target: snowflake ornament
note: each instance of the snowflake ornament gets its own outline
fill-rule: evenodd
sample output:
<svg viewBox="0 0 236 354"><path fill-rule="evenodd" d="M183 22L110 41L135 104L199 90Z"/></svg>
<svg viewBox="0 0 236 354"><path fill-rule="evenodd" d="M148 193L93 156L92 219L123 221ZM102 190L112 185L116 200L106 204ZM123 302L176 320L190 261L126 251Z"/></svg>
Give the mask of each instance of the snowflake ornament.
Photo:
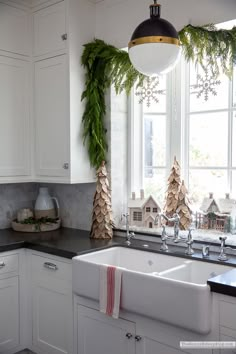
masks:
<svg viewBox="0 0 236 354"><path fill-rule="evenodd" d="M213 73L210 73L208 69L204 67L203 66L204 75L205 76L203 76L199 74L197 76L197 84L191 86L192 89L197 90L197 91L190 92L193 94L197 94L197 98L200 98L203 94L205 99L203 100L208 101L210 93L214 96L218 95L217 94L217 90L216 92L215 87L221 84L221 80L217 80L217 75Z"/></svg>
<svg viewBox="0 0 236 354"><path fill-rule="evenodd" d="M142 87L140 87L137 91L136 89L135 95L139 97L139 102L140 104L146 101L147 107L150 107L152 101L154 101L156 103L158 103L159 102L158 95L165 95L165 90L158 90L157 88L159 85L159 78L157 77L148 77L144 82Z"/></svg>

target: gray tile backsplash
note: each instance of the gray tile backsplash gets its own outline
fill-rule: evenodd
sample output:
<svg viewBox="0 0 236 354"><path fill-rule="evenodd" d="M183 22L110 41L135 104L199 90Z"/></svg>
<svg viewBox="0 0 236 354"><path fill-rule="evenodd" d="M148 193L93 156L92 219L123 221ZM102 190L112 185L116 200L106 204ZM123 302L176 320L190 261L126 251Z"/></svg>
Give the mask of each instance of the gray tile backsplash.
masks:
<svg viewBox="0 0 236 354"><path fill-rule="evenodd" d="M76 228L87 230L90 230L93 198L95 191L95 184L78 184L74 185L56 184L21 183L17 184L4 184L0 185L0 229L11 227L11 222L16 216L17 210L21 208L33 208L38 192L40 186L45 186L49 188L50 195L58 198L60 206L60 213L62 220L63 226L67 227Z"/></svg>
<svg viewBox="0 0 236 354"><path fill-rule="evenodd" d="M0 229L2 229L10 227L12 219L16 217L17 210L21 208L33 208L34 202L36 198L38 188L36 188L36 184L32 183L21 183L17 184L0 184Z"/></svg>

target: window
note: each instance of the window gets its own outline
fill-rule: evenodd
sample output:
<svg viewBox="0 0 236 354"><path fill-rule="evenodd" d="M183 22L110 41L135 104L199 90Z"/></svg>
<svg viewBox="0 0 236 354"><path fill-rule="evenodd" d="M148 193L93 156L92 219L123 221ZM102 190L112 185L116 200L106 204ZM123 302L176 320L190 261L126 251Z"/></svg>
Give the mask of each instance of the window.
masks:
<svg viewBox="0 0 236 354"><path fill-rule="evenodd" d="M234 161L233 136L235 125L236 107L234 103L234 81L230 82L226 76L221 75L216 79L210 79L210 73L207 74L203 69L199 67L195 68L194 65L189 65L189 80L187 97L186 124L186 174L188 178L189 190L195 203L200 204L203 197L212 192L219 197L223 197L226 192L235 189L233 185L233 179ZM203 86L208 84L213 92L208 91ZM197 87L198 94L194 93L194 87Z"/></svg>
<svg viewBox="0 0 236 354"><path fill-rule="evenodd" d="M146 207L146 212L150 212L151 210L151 208L150 207Z"/></svg>
<svg viewBox="0 0 236 354"><path fill-rule="evenodd" d="M153 213L157 213L158 211L158 209L157 208L153 208Z"/></svg>
<svg viewBox="0 0 236 354"><path fill-rule="evenodd" d="M142 212L133 212L133 221L142 221Z"/></svg>
<svg viewBox="0 0 236 354"><path fill-rule="evenodd" d="M131 192L144 188L146 195L152 195L163 206L167 184L167 180L175 155L181 166L181 174L189 191L189 195L197 209L201 204L203 200L212 191L215 197L224 198L225 193L230 193L231 197L236 198L236 66L234 70L233 79L229 80L224 74L216 78L209 68L204 68L182 61L174 71L167 75L157 79L150 79L148 84L153 93L154 99L149 97L150 101L143 99L138 90L133 92L131 100L131 120L130 124L131 136L130 158L133 167L130 177ZM218 220L218 229L222 228L222 221ZM157 208L153 208L153 212L157 212Z"/></svg>

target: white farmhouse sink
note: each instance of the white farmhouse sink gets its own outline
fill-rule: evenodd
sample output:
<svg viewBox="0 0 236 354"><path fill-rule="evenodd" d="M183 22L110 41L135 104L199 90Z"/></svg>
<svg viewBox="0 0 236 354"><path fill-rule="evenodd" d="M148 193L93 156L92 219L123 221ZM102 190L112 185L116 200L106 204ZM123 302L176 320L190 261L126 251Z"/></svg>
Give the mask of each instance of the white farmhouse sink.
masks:
<svg viewBox="0 0 236 354"><path fill-rule="evenodd" d="M73 290L77 295L99 301L99 265L104 264L111 265L123 268L122 285L122 309L126 311L132 312L169 323L178 326L186 328L196 332L205 334L209 332L211 328L211 314L212 300L209 286L207 284L207 279L225 272L231 269L231 267L204 262L188 260L182 258L169 256L167 255L119 247L112 248L79 256L73 258Z"/></svg>

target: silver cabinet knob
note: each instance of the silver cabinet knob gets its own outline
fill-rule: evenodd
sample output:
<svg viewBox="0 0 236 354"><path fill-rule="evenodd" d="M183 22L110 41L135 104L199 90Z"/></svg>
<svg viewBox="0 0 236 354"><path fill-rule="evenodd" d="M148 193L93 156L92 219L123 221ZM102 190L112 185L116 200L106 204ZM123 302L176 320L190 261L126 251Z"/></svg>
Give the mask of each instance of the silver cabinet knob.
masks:
<svg viewBox="0 0 236 354"><path fill-rule="evenodd" d="M129 340L130 339L134 336L130 333L127 333L126 336Z"/></svg>
<svg viewBox="0 0 236 354"><path fill-rule="evenodd" d="M0 268L1 268L5 267L5 263L4 262L0 262Z"/></svg>
<svg viewBox="0 0 236 354"><path fill-rule="evenodd" d="M61 37L63 41L67 40L67 34L66 33L62 35L61 36Z"/></svg>
<svg viewBox="0 0 236 354"><path fill-rule="evenodd" d="M141 341L142 337L138 335L137 336L136 334L135 339L137 342Z"/></svg>
<svg viewBox="0 0 236 354"><path fill-rule="evenodd" d="M69 163L64 163L63 165L63 169L69 169Z"/></svg>

